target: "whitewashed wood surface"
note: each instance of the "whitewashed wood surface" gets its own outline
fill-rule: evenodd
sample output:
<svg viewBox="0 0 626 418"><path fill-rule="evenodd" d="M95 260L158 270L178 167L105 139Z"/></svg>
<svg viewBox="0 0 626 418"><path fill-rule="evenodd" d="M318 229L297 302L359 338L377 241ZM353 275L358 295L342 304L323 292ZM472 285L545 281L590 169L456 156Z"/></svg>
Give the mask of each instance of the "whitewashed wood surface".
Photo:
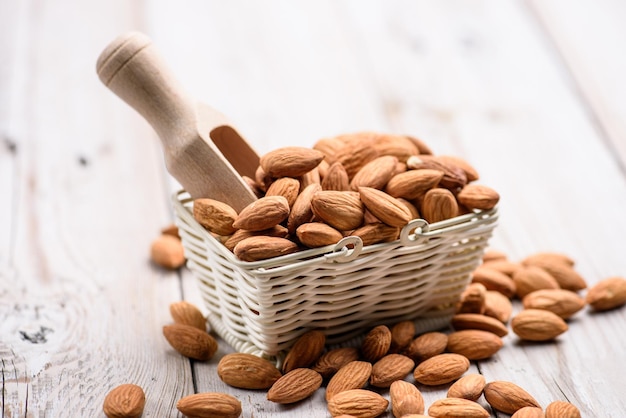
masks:
<svg viewBox="0 0 626 418"><path fill-rule="evenodd" d="M238 395L246 417L328 417L321 390L311 399L286 408L266 401L264 392L228 389L216 375L216 362L229 349L223 342L216 357L207 363L191 363L173 351L162 337L161 327L170 322L168 305L183 298L201 306L193 278L188 271L167 272L149 263L149 243L173 218L169 197L179 186L165 171L159 142L148 124L100 83L95 72L96 57L108 42L127 30L140 30L151 36L180 80L196 97L228 114L260 154L283 145L310 145L323 136L368 129L421 136L436 152L461 155L480 169L482 182L501 192L501 221L491 244L515 260L540 250L560 251L577 259L577 268L590 284L613 275L626 276L626 92L625 75L626 5L614 0L329 1L164 1L0 0L0 350L2 414L6 417L101 417L104 395L120 383L136 383L147 391L146 417L177 417L176 400L193 392L224 391ZM489 380L511 380L530 391L544 407L553 400L568 400L580 408L584 417L626 417L626 308L601 314L579 313L570 322L570 330L550 344L523 344L512 334L505 338L505 347L491 359L472 366ZM446 394L444 387L424 391L427 405Z"/></svg>

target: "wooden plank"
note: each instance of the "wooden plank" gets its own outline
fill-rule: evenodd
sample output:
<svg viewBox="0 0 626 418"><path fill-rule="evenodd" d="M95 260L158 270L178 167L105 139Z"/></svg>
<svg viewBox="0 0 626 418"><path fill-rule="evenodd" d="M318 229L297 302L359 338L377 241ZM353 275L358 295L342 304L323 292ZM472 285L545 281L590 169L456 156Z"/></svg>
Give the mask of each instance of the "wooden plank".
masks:
<svg viewBox="0 0 626 418"><path fill-rule="evenodd" d="M550 42L553 42L560 56L565 62L577 88L588 104L591 117L597 120L598 126L606 140L606 145L621 161L622 170L626 172L626 122L626 104L623 98L626 94L626 89L623 82L623 75L626 70L626 60L622 52L626 34L623 22L626 15L626 6L621 2L612 0L571 2L555 0L545 1L529 0L528 4L545 30Z"/></svg>
<svg viewBox="0 0 626 418"><path fill-rule="evenodd" d="M10 44L2 44L15 75L4 79L14 86L12 95L3 100L2 120L11 119L19 152L14 160L18 175L2 181L0 194L14 198L7 262L3 264L0 316L3 416L99 416L104 397L111 387L128 382L141 385L149 395L145 415L168 416L179 398L194 391L189 362L173 351L161 335L161 328L169 318L167 305L181 297L178 274L164 272L148 263L148 246L161 227L171 218L161 154L151 129L100 84L95 74L95 60L100 49L118 33L138 24L137 16L121 2L93 5L65 1L21 8L18 14L2 14L3 24L15 19L19 35L29 34L17 44L18 54ZM14 274L8 277L5 265L13 266ZM6 235L3 228L3 254Z"/></svg>

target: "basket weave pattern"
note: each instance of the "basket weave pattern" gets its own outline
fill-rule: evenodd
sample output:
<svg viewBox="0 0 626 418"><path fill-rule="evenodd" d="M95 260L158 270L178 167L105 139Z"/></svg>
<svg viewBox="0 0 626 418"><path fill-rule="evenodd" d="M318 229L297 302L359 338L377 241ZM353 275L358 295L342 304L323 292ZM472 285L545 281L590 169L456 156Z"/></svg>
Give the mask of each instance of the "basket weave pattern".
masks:
<svg viewBox="0 0 626 418"><path fill-rule="evenodd" d="M269 358L279 358L296 338L310 329L324 330L329 346L357 340L372 327L379 324L391 324L403 320L414 320L418 333L442 328L454 314L454 306L471 278L471 273L479 264L497 221L497 209L470 214L429 225L423 220L413 220L403 229L399 241L362 247L359 237L347 237L334 246L304 251L259 262L242 262L199 224L192 216L192 200L183 190L173 196L176 219L188 261L187 265L197 279L212 328L237 351L250 353Z"/></svg>

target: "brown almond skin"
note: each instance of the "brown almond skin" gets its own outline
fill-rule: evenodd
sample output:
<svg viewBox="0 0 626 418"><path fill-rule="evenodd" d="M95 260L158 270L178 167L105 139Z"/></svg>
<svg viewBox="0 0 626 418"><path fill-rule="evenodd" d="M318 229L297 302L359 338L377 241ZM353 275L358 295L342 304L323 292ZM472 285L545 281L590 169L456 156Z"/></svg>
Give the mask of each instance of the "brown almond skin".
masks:
<svg viewBox="0 0 626 418"><path fill-rule="evenodd" d="M209 231L219 235L230 235L237 229L232 225L238 216L237 211L225 203L212 199L206 198L194 199L193 206L193 216L196 221Z"/></svg>
<svg viewBox="0 0 626 418"><path fill-rule="evenodd" d="M382 190L395 173L396 165L398 162L398 158L390 155L384 155L374 159L362 167L355 175L350 183L350 189L357 191L359 187L369 187Z"/></svg>
<svg viewBox="0 0 626 418"><path fill-rule="evenodd" d="M444 352L447 346L448 340L448 335L444 333L434 331L425 333L419 336L412 341L409 346L404 352L404 354L410 357L417 362L420 362Z"/></svg>
<svg viewBox="0 0 626 418"><path fill-rule="evenodd" d="M321 183L322 190L345 191L350 190L350 186L348 174L342 164L338 162L334 162L329 168Z"/></svg>
<svg viewBox="0 0 626 418"><path fill-rule="evenodd" d="M492 261L488 261L483 263L482 265L491 269L496 270L512 278L514 273L520 268L522 267L522 264L506 260L496 260Z"/></svg>
<svg viewBox="0 0 626 418"><path fill-rule="evenodd" d="M556 253L540 253L528 257L522 261L523 266L533 265L542 268L555 278L561 288L576 292L586 288L587 284L583 277L573 268L574 262L568 257L564 255Z"/></svg>
<svg viewBox="0 0 626 418"><path fill-rule="evenodd" d="M315 193L322 190L322 186L318 184L314 183L304 188L300 193L291 209L287 222L288 232L292 235L296 233L297 228L301 225L312 220L314 215L313 214L311 203L313 197Z"/></svg>
<svg viewBox="0 0 626 418"><path fill-rule="evenodd" d="M288 404L298 402L309 397L321 386L323 379L319 373L307 368L296 368L285 374L274 383L267 393L267 399L273 402L283 404Z"/></svg>
<svg viewBox="0 0 626 418"><path fill-rule="evenodd" d="M499 201L500 197L498 193L493 189L484 185L472 184L466 184L457 195L458 202L469 209L489 210L494 208Z"/></svg>
<svg viewBox="0 0 626 418"><path fill-rule="evenodd" d="M480 314L484 313L485 307L485 301L487 289L482 283L470 283L463 292L457 305L456 310L457 314L471 313L476 314Z"/></svg>
<svg viewBox="0 0 626 418"><path fill-rule="evenodd" d="M236 418L240 417L242 410L241 402L233 396L225 393L207 392L205 393L199 393L187 396L182 398L178 401L176 406L179 411L186 416L197 418Z"/></svg>
<svg viewBox="0 0 626 418"><path fill-rule="evenodd" d="M493 333L487 331L470 329L453 332L448 337L447 351L453 353L461 354L471 360L480 360L488 358L494 355L503 345L502 339Z"/></svg>
<svg viewBox="0 0 626 418"><path fill-rule="evenodd" d="M325 378L330 378L342 367L350 362L359 360L359 350L355 347L340 347L328 351L320 356L312 368Z"/></svg>
<svg viewBox="0 0 626 418"><path fill-rule="evenodd" d="M164 268L174 270L182 267L185 263L186 259L183 245L180 239L170 235L161 235L152 241L150 249L150 259L156 264Z"/></svg>
<svg viewBox="0 0 626 418"><path fill-rule="evenodd" d="M592 286L587 293L586 297L586 301L594 311L605 311L617 308L626 304L626 279L619 277L611 277L601 281Z"/></svg>
<svg viewBox="0 0 626 418"><path fill-rule="evenodd" d="M410 170L396 174L388 182L384 191L390 195L397 198L403 198L411 201L421 197L429 190L437 186L439 182L443 177L443 172L439 170L422 169L424 170Z"/></svg>
<svg viewBox="0 0 626 418"><path fill-rule="evenodd" d="M520 409L527 406L536 407L540 407L539 403L526 391L514 383L505 381L495 381L487 383L483 391L484 396L488 403L496 410L509 414L513 414Z"/></svg>
<svg viewBox="0 0 626 418"><path fill-rule="evenodd" d="M303 175L317 166L324 158L324 154L318 150L302 147L291 146L280 148L269 152L261 156L259 163L267 175L275 178L284 177L298 177Z"/></svg>
<svg viewBox="0 0 626 418"><path fill-rule="evenodd" d="M371 375L372 369L372 364L364 361L352 361L341 368L337 371L327 384L325 398L328 401L338 394L344 391L354 389L360 389L366 386Z"/></svg>
<svg viewBox="0 0 626 418"><path fill-rule="evenodd" d="M348 174L350 181L361 168L369 162L378 157L378 151L371 146L373 143L373 137L368 134L363 135L359 134L351 140L346 141L341 149L335 155L336 160L342 164Z"/></svg>
<svg viewBox="0 0 626 418"><path fill-rule="evenodd" d="M417 156L411 157L407 160L407 167L412 170L417 169L432 169L442 171L444 174L442 178L439 182L439 186L450 190L456 192L464 187L467 183L467 178L465 171L449 160L439 158L439 156L426 156L421 155Z"/></svg>
<svg viewBox="0 0 626 418"><path fill-rule="evenodd" d="M389 350L391 346L391 341L392 337L391 332L387 326L383 325L380 325L375 327L367 333L361 344L361 352L362 356L366 361L375 362L382 358Z"/></svg>
<svg viewBox="0 0 626 418"><path fill-rule="evenodd" d="M365 206L374 216L387 225L395 227L403 227L412 219L412 215L405 205L395 198L380 190L368 187L359 187L358 190L361 200Z"/></svg>
<svg viewBox="0 0 626 418"><path fill-rule="evenodd" d="M288 230L281 225L277 225L273 227L265 230L257 231L250 231L241 229L236 231L223 243L232 253L236 245L243 240L252 236L265 236L274 237L287 238L288 234Z"/></svg>
<svg viewBox="0 0 626 418"><path fill-rule="evenodd" d="M509 299L516 295L516 286L514 280L505 274L490 268L483 265L476 268L472 275L472 283L480 283L484 285L487 290L494 290L501 293Z"/></svg>
<svg viewBox="0 0 626 418"><path fill-rule="evenodd" d="M537 407L523 407L515 412L510 418L545 418L545 415L542 409Z"/></svg>
<svg viewBox="0 0 626 418"><path fill-rule="evenodd" d="M403 379L415 368L415 362L410 358L400 354L388 354L376 362L373 366L370 378L370 384L373 386L383 388L389 387L394 381Z"/></svg>
<svg viewBox="0 0 626 418"><path fill-rule="evenodd" d="M179 323L193 326L206 333L206 320L200 310L195 305L185 301L180 301L170 304L169 309L170 313L175 323Z"/></svg>
<svg viewBox="0 0 626 418"><path fill-rule="evenodd" d="M520 262L525 265L536 265L540 266L545 263L556 264L564 264L574 268L576 261L569 256L565 254L556 252L539 252L529 255Z"/></svg>
<svg viewBox="0 0 626 418"><path fill-rule="evenodd" d="M552 312L564 319L568 319L576 313L584 308L586 303L584 299L575 292L564 289L544 289L535 291L525 296L522 301L524 308L529 309L544 309Z"/></svg>
<svg viewBox="0 0 626 418"><path fill-rule="evenodd" d="M368 224L354 230L349 235L360 237L364 246L379 243L395 241L399 236L400 232L400 228L392 227L381 222Z"/></svg>
<svg viewBox="0 0 626 418"><path fill-rule="evenodd" d="M269 187L266 192L265 196L282 196L286 198L288 203L289 207L292 207L300 191L300 181L296 179L289 177L281 177L283 178L276 179Z"/></svg>
<svg viewBox="0 0 626 418"><path fill-rule="evenodd" d="M505 337L508 333L508 328L501 322L495 318L480 314L471 313L455 314L451 320L451 324L455 330L469 330L473 329L491 332L499 337Z"/></svg>
<svg viewBox="0 0 626 418"><path fill-rule="evenodd" d="M560 287L555 278L545 270L540 267L534 266L523 266L516 270L512 277L515 284L516 294L521 300L528 294L534 291L544 289L559 289Z"/></svg>
<svg viewBox="0 0 626 418"><path fill-rule="evenodd" d="M385 133L381 133L375 136L374 148L378 151L379 155L394 156L401 162L405 162L410 156L419 154L419 151L415 143L414 143L405 136Z"/></svg>
<svg viewBox="0 0 626 418"><path fill-rule="evenodd" d="M393 417L404 417L410 414L423 414L425 409L425 402L423 396L417 387L412 383L402 380L396 380L390 385L389 394L391 402Z"/></svg>
<svg viewBox="0 0 626 418"><path fill-rule="evenodd" d="M486 381L484 376L480 374L469 374L462 377L450 386L447 393L447 397L462 398L473 401L477 401L480 397L486 384Z"/></svg>
<svg viewBox="0 0 626 418"><path fill-rule="evenodd" d="M333 417L343 414L347 414L356 418L373 418L379 416L387 409L389 402L379 394L372 391L361 389L353 389L339 393L328 401L328 409Z"/></svg>
<svg viewBox="0 0 626 418"><path fill-rule="evenodd" d="M509 298L497 291L487 290L485 295L484 310L485 315L496 318L505 324L508 322L512 313L512 304Z"/></svg>
<svg viewBox="0 0 626 418"><path fill-rule="evenodd" d="M207 332L190 325L176 323L174 324L163 326L163 334L171 346L177 351L184 356L190 358L200 361L206 361L212 358L218 347L217 341L210 335Z"/></svg>
<svg viewBox="0 0 626 418"><path fill-rule="evenodd" d="M299 245L285 238L262 236L252 236L242 240L234 247L233 252L240 260L252 262L276 257L293 253L299 251Z"/></svg>
<svg viewBox="0 0 626 418"><path fill-rule="evenodd" d="M281 372L269 361L251 354L241 353L231 353L225 355L219 362L217 368L218 375L223 382L234 387L244 389L268 389L282 376Z"/></svg>
<svg viewBox="0 0 626 418"><path fill-rule="evenodd" d="M318 191L313 196L311 200L311 206L315 216L337 229L341 231L346 231L358 228L363 222L365 209L358 193L349 191Z"/></svg>
<svg viewBox="0 0 626 418"><path fill-rule="evenodd" d="M408 321L402 321L397 323L392 326L391 331L392 340L391 343L390 352L399 352L407 348L414 339L416 330L414 321L406 320Z"/></svg>
<svg viewBox="0 0 626 418"><path fill-rule="evenodd" d="M301 244L310 248L316 248L334 244L343 238L343 234L339 231L327 224L320 222L310 222L299 226L296 231L296 235Z"/></svg>
<svg viewBox="0 0 626 418"><path fill-rule="evenodd" d="M564 401L554 401L548 405L545 412L545 418L581 418L581 414L578 408L572 404L568 402Z"/></svg>
<svg viewBox="0 0 626 418"><path fill-rule="evenodd" d="M122 384L112 389L106 396L103 403L103 410L107 418L138 418L142 415L145 405L145 394L143 390L140 386L132 384Z"/></svg>
<svg viewBox="0 0 626 418"><path fill-rule="evenodd" d="M289 216L290 210L290 206L288 200L283 196L266 196L251 203L242 209L237 218L232 224L235 229L243 229L251 231L259 231L271 228L281 223Z"/></svg>
<svg viewBox="0 0 626 418"><path fill-rule="evenodd" d="M482 259L483 263L486 263L494 261L505 261L509 260L507 254L501 251L493 249L489 248L491 249L487 249L483 255Z"/></svg>
<svg viewBox="0 0 626 418"><path fill-rule="evenodd" d="M459 212L459 207L456 199L450 190L443 188L435 188L430 190L425 194L420 211L425 220L430 223L434 223L456 217Z"/></svg>
<svg viewBox="0 0 626 418"><path fill-rule="evenodd" d="M282 365L282 372L286 373L297 368L309 367L312 364L319 358L324 349L326 338L325 334L321 331L317 330L310 330L301 335L296 341L287 354Z"/></svg>
<svg viewBox="0 0 626 418"><path fill-rule="evenodd" d="M432 403L428 410L428 414L433 418L447 418L451 417L474 418L488 418L491 416L489 412L483 408L480 404L463 398L443 398Z"/></svg>
<svg viewBox="0 0 626 418"><path fill-rule="evenodd" d="M466 357L455 353L443 353L430 358L424 361L417 366L414 371L414 377L416 381L425 385L434 386L449 383L458 379L468 370L470 363Z"/></svg>
<svg viewBox="0 0 626 418"><path fill-rule="evenodd" d="M445 155L438 155L437 158L441 161L454 165L460 168L465 172L468 182L472 182L479 179L479 174L477 170L470 164L465 160L457 156Z"/></svg>
<svg viewBox="0 0 626 418"><path fill-rule="evenodd" d="M511 327L514 333L521 339L529 341L546 341L554 339L559 335L567 331L568 327L567 323L559 316L547 310L535 309L524 309L515 316L511 322Z"/></svg>

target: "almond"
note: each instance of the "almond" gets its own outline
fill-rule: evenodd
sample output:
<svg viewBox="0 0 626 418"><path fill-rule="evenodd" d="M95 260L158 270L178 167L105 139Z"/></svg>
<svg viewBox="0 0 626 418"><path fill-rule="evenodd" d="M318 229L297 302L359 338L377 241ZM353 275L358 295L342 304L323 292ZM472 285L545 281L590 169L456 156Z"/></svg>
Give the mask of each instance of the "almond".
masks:
<svg viewBox="0 0 626 418"><path fill-rule="evenodd" d="M134 384L122 384L112 389L106 396L103 403L103 410L107 418L140 418L143 412L145 404L145 394L142 388Z"/></svg>
<svg viewBox="0 0 626 418"><path fill-rule="evenodd" d="M447 418L451 417L458 418L488 418L491 416L489 412L483 408L480 404L463 398L443 398L432 403L428 410L428 414L433 418Z"/></svg>
<svg viewBox="0 0 626 418"><path fill-rule="evenodd" d="M273 227L265 230L257 231L250 231L242 229L238 230L227 239L223 244L232 252L237 244L243 240L252 236L262 236L275 237L286 238L288 235L288 230L281 225L277 225Z"/></svg>
<svg viewBox="0 0 626 418"><path fill-rule="evenodd" d="M321 183L322 190L345 191L350 190L350 186L348 174L342 164L338 162L336 162L329 166L329 169Z"/></svg>
<svg viewBox="0 0 626 418"><path fill-rule="evenodd" d="M450 386L447 393L447 397L462 398L473 401L477 401L480 397L486 384L484 376L480 374L469 374L462 377Z"/></svg>
<svg viewBox="0 0 626 418"><path fill-rule="evenodd" d="M508 333L508 329L502 322L495 318L486 315L473 313L463 313L454 315L451 320L451 324L455 330L473 330L471 329L487 331L492 333L499 337L505 337Z"/></svg>
<svg viewBox="0 0 626 418"><path fill-rule="evenodd" d="M476 268L472 275L472 283L480 283L484 285L487 290L493 290L501 293L508 298L512 298L516 293L516 285L512 278L496 270L491 269L483 265Z"/></svg>
<svg viewBox="0 0 626 418"><path fill-rule="evenodd" d="M314 215L325 222L339 230L343 231L356 229L363 223L364 211L364 207L357 192L339 191L317 191L311 200L311 205Z"/></svg>
<svg viewBox="0 0 626 418"><path fill-rule="evenodd" d="M256 236L251 236L240 241L233 250L234 254L242 261L248 261L252 262L289 254L296 252L300 249L297 244L287 239L278 237Z"/></svg>
<svg viewBox="0 0 626 418"><path fill-rule="evenodd" d="M554 401L547 406L545 413L545 418L581 418L581 414L578 408L572 404L568 402L564 401Z"/></svg>
<svg viewBox="0 0 626 418"><path fill-rule="evenodd" d="M289 207L292 207L300 191L300 181L296 179L289 177L284 177L277 179L271 184L267 190L265 196L280 196L284 197L287 201Z"/></svg>
<svg viewBox="0 0 626 418"><path fill-rule="evenodd" d="M492 408L507 414L513 414L518 410L524 407L540 407L539 403L527 392L516 384L506 381L493 381L486 385L483 392L485 398Z"/></svg>
<svg viewBox="0 0 626 418"><path fill-rule="evenodd" d="M217 350L218 346L217 341L205 331L199 329L194 326L177 323L163 326L163 333L166 339L173 348L182 355L189 358L201 361L205 361L211 359Z"/></svg>
<svg viewBox="0 0 626 418"><path fill-rule="evenodd" d="M505 324L509 321L512 311L512 304L509 298L497 291L487 290L485 294L484 314L488 316L496 318Z"/></svg>
<svg viewBox="0 0 626 418"><path fill-rule="evenodd" d="M284 177L299 177L316 167L321 162L324 157L323 153L317 150L303 147L290 146L280 148L269 152L261 157L259 163L267 175L275 178Z"/></svg>
<svg viewBox="0 0 626 418"><path fill-rule="evenodd" d="M430 223L435 223L455 217L458 213L458 205L455 197L448 189L442 188L434 188L425 193L420 212L425 220Z"/></svg>
<svg viewBox="0 0 626 418"><path fill-rule="evenodd" d="M344 144L340 137L331 137L329 138L324 138L320 139L313 144L313 149L317 150L321 152L325 155L325 161L328 161L330 165L336 160L335 156L337 152L343 148Z"/></svg>
<svg viewBox="0 0 626 418"><path fill-rule="evenodd" d="M460 354L466 357L470 360L479 360L488 358L494 355L503 345L502 339L492 332L474 329L467 329L454 332L448 335L448 340L447 351L454 353Z"/></svg>
<svg viewBox="0 0 626 418"><path fill-rule="evenodd" d="M522 301L524 308L531 309L544 309L552 312L564 319L568 319L576 313L584 308L585 304L585 300L575 292L563 289L544 289L532 292L525 296Z"/></svg>
<svg viewBox="0 0 626 418"><path fill-rule="evenodd" d="M312 369L316 371L325 378L330 378L342 367L348 363L359 359L359 350L355 347L341 347L339 348L331 349L319 357Z"/></svg>
<svg viewBox="0 0 626 418"><path fill-rule="evenodd" d="M439 160L458 167L462 169L465 172L468 182L472 182L479 179L479 174L477 170L470 164L465 160L457 156L445 155L438 155L437 158Z"/></svg>
<svg viewBox="0 0 626 418"><path fill-rule="evenodd" d="M201 311L194 305L185 301L179 301L181 302L172 303L169 307L170 313L175 323L178 323L192 326L202 331L206 332L206 320Z"/></svg>
<svg viewBox="0 0 626 418"><path fill-rule="evenodd" d="M488 263L487 262L500 260L505 261L509 258L507 256L504 252L492 249L487 249L483 255L482 259L484 263Z"/></svg>
<svg viewBox="0 0 626 418"><path fill-rule="evenodd" d="M390 195L397 198L404 198L409 200L413 200L422 196L429 190L437 186L443 177L443 172L438 170L423 169L421 170L410 170L396 174L388 182L384 191Z"/></svg>
<svg viewBox="0 0 626 418"><path fill-rule="evenodd" d="M271 184L273 180L273 178L267 174L263 168L259 165L256 170L255 173L255 182L259 188L260 188L263 193L268 189Z"/></svg>
<svg viewBox="0 0 626 418"><path fill-rule="evenodd" d="M336 243L343 238L342 233L329 225L319 222L312 222L303 224L296 229L296 234L300 243L310 248L316 248L329 245Z"/></svg>
<svg viewBox="0 0 626 418"><path fill-rule="evenodd" d="M392 326L391 331L391 345L390 350L393 352L398 352L408 347L414 339L416 330L414 321L407 320L396 323Z"/></svg>
<svg viewBox="0 0 626 418"><path fill-rule="evenodd" d="M411 214L404 204L386 193L380 190L368 187L359 187L358 190L361 200L365 206L374 216L387 225L395 227L403 227L412 219Z"/></svg>
<svg viewBox="0 0 626 418"><path fill-rule="evenodd" d="M433 152L429 146L421 139L416 137L405 135L405 137L411 141L417 148L420 155L431 155L434 153Z"/></svg>
<svg viewBox="0 0 626 418"><path fill-rule="evenodd" d="M170 235L176 238L180 239L179 229L176 224L171 224L161 229L161 231L160 231L162 235Z"/></svg>
<svg viewBox="0 0 626 418"><path fill-rule="evenodd" d="M193 203L193 217L202 226L209 231L219 235L230 235L237 229L232 225L238 216L236 211L232 207L225 203L213 199L205 198L195 199Z"/></svg>
<svg viewBox="0 0 626 418"><path fill-rule="evenodd" d="M282 372L285 373L297 368L307 367L314 363L320 356L324 349L326 338L325 334L321 331L317 330L310 330L301 335L295 342L285 357L282 367Z"/></svg>
<svg viewBox="0 0 626 418"><path fill-rule="evenodd" d="M568 326L562 318L550 311L538 309L524 309L515 316L511 322L511 326L514 333L521 339L531 341L545 341L550 340L567 331Z"/></svg>
<svg viewBox="0 0 626 418"><path fill-rule="evenodd" d="M372 363L361 361L352 361L339 369L329 381L326 388L326 399L327 401L331 399L339 393L347 390L358 389L365 387L371 375L372 369Z"/></svg>
<svg viewBox="0 0 626 418"><path fill-rule="evenodd" d="M333 417L344 414L357 418L369 418L378 417L387 409L389 402L379 394L368 390L358 389L354 389L339 393L328 401L328 410Z"/></svg>
<svg viewBox="0 0 626 418"><path fill-rule="evenodd" d="M353 137L353 140L347 140L341 149L336 152L335 161L340 162L344 167L350 179L354 177L359 170L369 162L378 157L378 151L372 146L374 143L373 137L365 135L357 134L358 136Z"/></svg>
<svg viewBox="0 0 626 418"><path fill-rule="evenodd" d="M559 289L559 285L555 278L545 270L539 267L530 265L532 266L522 266L513 274L512 278L515 284L516 294L521 300L528 294L534 291L544 289Z"/></svg>
<svg viewBox="0 0 626 418"><path fill-rule="evenodd" d="M180 239L173 236L163 234L152 241L150 249L150 259L156 264L167 269L177 269L185 264L186 259L183 245Z"/></svg>
<svg viewBox="0 0 626 418"><path fill-rule="evenodd" d="M596 311L605 311L619 307L626 304L626 279L619 277L612 277L600 281L590 288L586 296L586 302Z"/></svg>
<svg viewBox="0 0 626 418"><path fill-rule="evenodd" d="M441 158L434 156L419 155L410 157L407 161L407 169L412 170L428 169L437 170L443 172L443 176L439 182L439 187L441 187L455 192L463 188L467 183L467 176L463 170L451 161L449 159Z"/></svg>
<svg viewBox="0 0 626 418"><path fill-rule="evenodd" d="M485 300L487 289L482 283L470 283L463 292L457 305L456 310L457 313L468 313L483 314L485 307Z"/></svg>
<svg viewBox="0 0 626 418"><path fill-rule="evenodd" d="M394 417L399 418L411 414L423 414L425 409L425 404L423 396L417 387L413 384L403 380L397 380L391 384L389 391L390 398Z"/></svg>
<svg viewBox="0 0 626 418"><path fill-rule="evenodd" d="M242 178L249 188L257 198L263 197L264 193L264 189L260 184L256 182L256 180L242 174Z"/></svg>
<svg viewBox="0 0 626 418"><path fill-rule="evenodd" d="M364 245L370 245L378 243L389 242L396 240L400 233L400 228L390 226L380 222L377 223L367 224L351 232L350 235L360 237Z"/></svg>
<svg viewBox="0 0 626 418"><path fill-rule="evenodd" d="M373 146L378 152L379 155L396 157L400 162L406 162L409 157L414 155L418 155L419 151L415 143L403 135L383 134L378 134L375 139Z"/></svg>
<svg viewBox="0 0 626 418"><path fill-rule="evenodd" d="M572 258L565 254L557 252L540 252L529 255L520 262L524 265L535 265L539 266L547 264L563 264L571 267L575 267L575 262Z"/></svg>
<svg viewBox="0 0 626 418"><path fill-rule="evenodd" d="M406 355L418 362L431 358L444 352L446 348L448 340L448 335L444 333L435 331L433 332L428 332L421 335L414 339L404 353Z"/></svg>
<svg viewBox="0 0 626 418"><path fill-rule="evenodd" d="M412 203L409 201L403 198L397 198L397 200L403 204L409 211L411 215L411 219L417 219L421 218L418 208Z"/></svg>
<svg viewBox="0 0 626 418"><path fill-rule="evenodd" d="M286 404L294 403L310 397L321 385L323 380L322 376L317 372L307 368L297 368L290 371L278 379L271 387L267 394L267 399L275 403Z"/></svg>
<svg viewBox="0 0 626 418"><path fill-rule="evenodd" d="M260 357L251 354L243 353L231 353L225 355L219 362L217 368L218 375L223 382L233 387L245 389L268 389L282 376L281 372L269 361Z"/></svg>
<svg viewBox="0 0 626 418"><path fill-rule="evenodd" d="M482 267L487 267L500 272L507 275L507 276L512 277L515 272L523 266L519 263L517 263L506 260L495 260L491 261L487 261L483 263Z"/></svg>
<svg viewBox="0 0 626 418"><path fill-rule="evenodd" d="M298 178L301 185L301 190L302 190L311 184L317 184L321 185L321 176L318 167L315 168L306 173Z"/></svg>
<svg viewBox="0 0 626 418"><path fill-rule="evenodd" d="M494 208L499 201L500 197L498 193L493 189L484 185L472 184L466 184L457 195L458 202L469 209L489 210Z"/></svg>
<svg viewBox="0 0 626 418"><path fill-rule="evenodd" d="M389 351L391 344L391 332L387 326L383 325L379 325L370 330L363 339L360 349L362 355L364 359L370 362L375 362L382 358Z"/></svg>
<svg viewBox="0 0 626 418"><path fill-rule="evenodd" d="M251 203L242 209L237 218L233 224L234 228L252 231L258 231L271 228L279 224L288 217L290 211L290 207L286 198L282 196L266 196Z"/></svg>
<svg viewBox="0 0 626 418"><path fill-rule="evenodd" d="M314 215L313 214L311 203L313 197L315 193L322 190L321 184L311 184L301 191L291 209L288 219L287 227L290 234L294 234L299 226L312 220Z"/></svg>
<svg viewBox="0 0 626 418"><path fill-rule="evenodd" d="M388 354L383 357L374 364L371 372L370 383L372 386L384 388L390 386L395 381L404 379L412 371L415 366L415 362L409 357L399 354Z"/></svg>
<svg viewBox="0 0 626 418"><path fill-rule="evenodd" d="M422 384L431 386L449 383L458 379L469 369L470 362L465 356L453 353L443 353L430 358L424 361L417 366L414 371L414 376L415 380Z"/></svg>
<svg viewBox="0 0 626 418"><path fill-rule="evenodd" d="M383 155L376 158L365 165L355 174L350 183L350 189L357 191L359 187L370 187L376 189L382 190L388 182L394 175L396 170L396 166L398 162L398 158L391 155Z"/></svg>
<svg viewBox="0 0 626 418"><path fill-rule="evenodd" d="M541 408L537 407L523 407L515 412L510 418L545 418L544 412Z"/></svg>
<svg viewBox="0 0 626 418"><path fill-rule="evenodd" d="M242 412L241 402L233 396L225 393L208 392L204 393L199 393L187 396L182 398L177 402L176 406L179 411L186 416L197 418L238 418Z"/></svg>
<svg viewBox="0 0 626 418"><path fill-rule="evenodd" d="M553 276L561 288L573 291L578 291L586 288L587 284L583 277L568 263L561 260L557 260L551 259L544 256L544 257L527 258L523 263L525 265L532 265L543 269Z"/></svg>

